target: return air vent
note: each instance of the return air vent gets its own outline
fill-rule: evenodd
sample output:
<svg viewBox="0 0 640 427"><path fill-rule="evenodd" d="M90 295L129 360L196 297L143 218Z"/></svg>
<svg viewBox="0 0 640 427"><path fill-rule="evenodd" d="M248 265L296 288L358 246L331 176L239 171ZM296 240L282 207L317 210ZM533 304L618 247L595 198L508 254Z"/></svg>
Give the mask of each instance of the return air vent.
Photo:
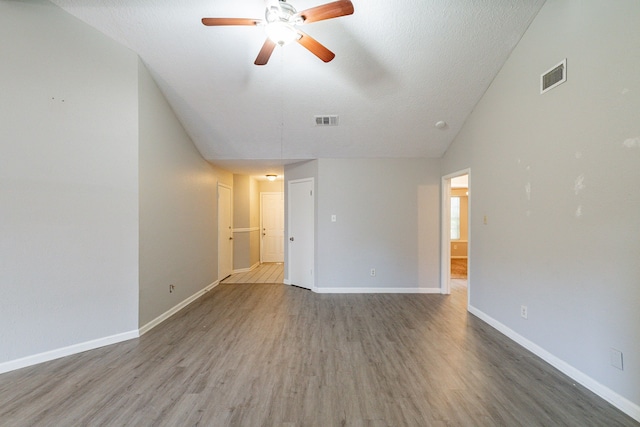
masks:
<svg viewBox="0 0 640 427"><path fill-rule="evenodd" d="M315 126L338 126L339 122L338 117L339 119L338 115L329 115L327 116L314 116L314 120Z"/></svg>
<svg viewBox="0 0 640 427"><path fill-rule="evenodd" d="M566 81L567 76L566 63L567 65L566 58L563 61L545 73L541 75L541 94L546 92L563 83Z"/></svg>

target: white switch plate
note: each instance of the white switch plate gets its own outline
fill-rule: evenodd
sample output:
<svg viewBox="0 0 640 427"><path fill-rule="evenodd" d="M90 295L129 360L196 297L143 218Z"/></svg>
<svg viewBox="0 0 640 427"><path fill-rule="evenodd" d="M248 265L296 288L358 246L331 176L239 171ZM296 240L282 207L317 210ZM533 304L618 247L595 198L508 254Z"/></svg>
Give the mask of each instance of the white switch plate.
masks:
<svg viewBox="0 0 640 427"><path fill-rule="evenodd" d="M623 370L623 353L620 351L613 348L610 348L610 362L612 366L618 369Z"/></svg>
<svg viewBox="0 0 640 427"><path fill-rule="evenodd" d="M334 214L332 214L331 217L331 222L336 222L337 220L337 216Z"/></svg>

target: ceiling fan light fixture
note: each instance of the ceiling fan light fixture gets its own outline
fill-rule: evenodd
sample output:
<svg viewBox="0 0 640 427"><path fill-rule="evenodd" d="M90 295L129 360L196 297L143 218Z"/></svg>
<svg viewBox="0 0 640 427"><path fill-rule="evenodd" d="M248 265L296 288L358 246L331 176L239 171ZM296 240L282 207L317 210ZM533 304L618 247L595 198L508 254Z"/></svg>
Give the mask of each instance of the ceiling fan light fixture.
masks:
<svg viewBox="0 0 640 427"><path fill-rule="evenodd" d="M273 42L279 44L277 45L283 46L296 40L299 38L299 33L292 25L285 22L279 21L274 22L267 23L265 30L267 35Z"/></svg>

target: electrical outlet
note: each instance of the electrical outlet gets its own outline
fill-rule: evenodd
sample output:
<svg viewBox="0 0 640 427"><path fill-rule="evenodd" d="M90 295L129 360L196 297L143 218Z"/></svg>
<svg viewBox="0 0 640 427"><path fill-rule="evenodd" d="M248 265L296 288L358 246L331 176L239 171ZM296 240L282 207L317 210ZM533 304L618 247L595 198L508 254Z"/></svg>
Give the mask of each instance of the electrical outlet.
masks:
<svg viewBox="0 0 640 427"><path fill-rule="evenodd" d="M520 313L522 318L527 319L528 317L528 311L527 306L523 305L521 305L521 309Z"/></svg>
<svg viewBox="0 0 640 427"><path fill-rule="evenodd" d="M377 269L373 268L370 271L370 276L372 277L376 276L376 270Z"/></svg>

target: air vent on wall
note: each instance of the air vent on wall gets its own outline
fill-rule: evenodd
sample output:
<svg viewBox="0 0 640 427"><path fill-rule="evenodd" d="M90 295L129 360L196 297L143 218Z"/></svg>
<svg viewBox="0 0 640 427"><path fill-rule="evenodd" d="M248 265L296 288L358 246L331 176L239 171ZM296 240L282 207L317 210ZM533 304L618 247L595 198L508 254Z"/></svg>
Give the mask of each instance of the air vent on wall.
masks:
<svg viewBox="0 0 640 427"><path fill-rule="evenodd" d="M541 75L541 94L546 92L565 82L567 77L567 72L566 67L567 63L566 58L564 60L545 73Z"/></svg>
<svg viewBox="0 0 640 427"><path fill-rule="evenodd" d="M337 115L330 115L326 116L314 116L314 120L315 126L338 126L339 122L338 117Z"/></svg>

